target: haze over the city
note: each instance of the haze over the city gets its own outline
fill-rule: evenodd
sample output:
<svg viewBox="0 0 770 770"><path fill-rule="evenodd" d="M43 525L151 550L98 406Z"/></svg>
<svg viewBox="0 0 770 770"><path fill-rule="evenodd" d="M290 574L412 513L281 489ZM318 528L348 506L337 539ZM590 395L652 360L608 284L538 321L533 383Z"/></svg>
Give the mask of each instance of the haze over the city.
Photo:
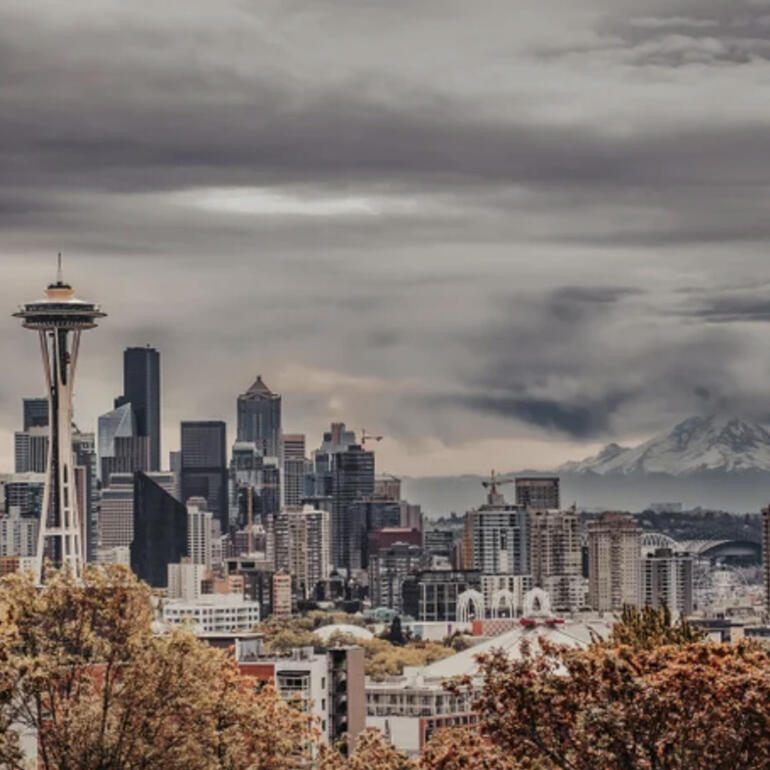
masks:
<svg viewBox="0 0 770 770"><path fill-rule="evenodd" d="M164 450L176 448L180 419L234 419L234 398L260 374L284 399L285 430L306 432L311 447L333 419L386 436L377 447L378 468L412 476L554 466L592 454L609 441L632 444L692 414L728 411L762 422L768 418L770 288L768 190L770 179L770 3L765 0L580 0L507 3L425 2L408 6L395 2L79 2L6 0L0 7L0 307L6 323L0 339L0 466L9 467L23 396L43 395L39 352L10 316L20 302L35 299L54 276L56 251L64 252L66 276L81 296L101 303L110 317L84 341L75 399L77 421L92 427L120 390L122 348L149 342L163 352Z"/></svg>

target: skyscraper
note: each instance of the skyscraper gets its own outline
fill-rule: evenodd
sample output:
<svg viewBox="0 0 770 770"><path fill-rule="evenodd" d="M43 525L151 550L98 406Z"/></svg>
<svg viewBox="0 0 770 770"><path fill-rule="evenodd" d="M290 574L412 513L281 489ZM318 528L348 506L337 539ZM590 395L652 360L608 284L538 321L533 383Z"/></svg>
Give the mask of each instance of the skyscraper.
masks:
<svg viewBox="0 0 770 770"><path fill-rule="evenodd" d="M553 607L558 610L576 610L581 606L585 593L581 567L582 556L577 514L575 510L546 510L530 509L529 514L530 536L530 548L533 584L545 590L549 595Z"/></svg>
<svg viewBox="0 0 770 770"><path fill-rule="evenodd" d="M148 442L149 462L148 470L159 471L161 464L161 418L160 395L160 353L155 349L147 345L146 347L129 347L124 352L124 394L119 403L128 403L132 405L136 420L137 436L147 437Z"/></svg>
<svg viewBox="0 0 770 770"><path fill-rule="evenodd" d="M588 604L597 611L621 610L625 604L639 606L641 597L640 585L641 571L641 531L630 516L619 513L607 512L588 525L589 571Z"/></svg>
<svg viewBox="0 0 770 770"><path fill-rule="evenodd" d="M105 316L97 305L77 299L71 286L63 281L60 254L57 281L47 287L45 300L25 304L14 316L22 319L24 327L38 331L42 351L46 384L48 389L50 441L46 483L35 569L36 579L42 584L44 557L49 557L55 569L66 565L76 577L81 575L84 556L80 515L78 511L72 448L72 405L73 385L82 330L95 328L97 320Z"/></svg>
<svg viewBox="0 0 770 770"><path fill-rule="evenodd" d="M263 456L281 459L281 396L272 392L264 383L260 375L247 391L237 398L237 441L254 442Z"/></svg>
<svg viewBox="0 0 770 770"><path fill-rule="evenodd" d="M309 470L309 463L305 454L305 434L284 434L282 442L283 460L282 466L283 474L284 506L300 506L305 495L305 478Z"/></svg>
<svg viewBox="0 0 770 770"><path fill-rule="evenodd" d="M332 472L332 516L331 520L333 565L349 570L360 568L362 543L360 538L361 522L356 520L356 501L362 498L370 498L374 492L374 472L375 468L374 453L364 449L359 445L353 444L343 451L334 453Z"/></svg>
<svg viewBox="0 0 770 770"><path fill-rule="evenodd" d="M693 610L693 557L687 553L675 552L668 548L656 548L642 557L642 599L644 604L655 607L665 604L674 616L689 616Z"/></svg>
<svg viewBox="0 0 770 770"><path fill-rule="evenodd" d="M150 471L149 437L139 435L136 416L132 403L126 402L112 411L100 416L98 422L100 476L102 484L106 486L111 475L117 473L133 473L137 471Z"/></svg>
<svg viewBox="0 0 770 770"><path fill-rule="evenodd" d="M207 502L208 510L220 521L222 532L227 533L229 525L228 489L226 446L226 423L219 421L187 421L181 423L181 474L180 485L182 502L186 503L190 497L203 497Z"/></svg>
<svg viewBox="0 0 770 770"><path fill-rule="evenodd" d="M188 544L187 530L188 516L187 508L176 499L158 483L145 473L137 472L134 477L134 516L133 539L131 545L131 567L137 576L153 587L166 587L168 579L168 564L179 563L186 554ZM168 486L173 486L173 476L168 473Z"/></svg>

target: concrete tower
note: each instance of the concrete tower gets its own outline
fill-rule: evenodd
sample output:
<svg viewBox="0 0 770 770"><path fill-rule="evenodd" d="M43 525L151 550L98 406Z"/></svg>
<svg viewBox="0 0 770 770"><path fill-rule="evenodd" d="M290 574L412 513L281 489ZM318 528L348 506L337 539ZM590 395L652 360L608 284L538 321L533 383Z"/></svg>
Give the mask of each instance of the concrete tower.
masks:
<svg viewBox="0 0 770 770"><path fill-rule="evenodd" d="M83 545L84 535L77 502L72 443L72 395L81 331L96 327L96 320L105 316L97 305L75 298L73 288L63 280L61 258L59 254L57 281L46 288L46 298L22 306L14 316L21 319L25 328L38 331L42 353L49 408L49 444L45 486L35 566L36 579L41 585L43 581L44 558L49 558L55 568L68 567L76 577L81 575L84 558Z"/></svg>

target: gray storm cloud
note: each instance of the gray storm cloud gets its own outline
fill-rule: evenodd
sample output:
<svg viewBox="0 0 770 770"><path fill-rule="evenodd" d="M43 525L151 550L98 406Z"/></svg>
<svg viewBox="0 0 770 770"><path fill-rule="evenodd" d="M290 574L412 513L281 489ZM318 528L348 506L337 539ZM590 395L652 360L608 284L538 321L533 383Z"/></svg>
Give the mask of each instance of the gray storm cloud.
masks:
<svg viewBox="0 0 770 770"><path fill-rule="evenodd" d="M452 462L477 468L479 441L552 441L555 465L574 444L643 435L678 417L719 404L763 418L769 356L763 323L769 319L766 256L770 232L765 190L770 180L770 109L765 86L770 69L770 6L756 0L677 0L465 3L235 2L120 3L113 0L27 3L9 0L0 7L0 254L7 279L0 284L0 305L7 315L48 281L53 253L61 248L79 292L101 300L111 317L87 338L77 400L78 420L88 427L120 391L120 352L125 345L150 342L163 352L166 446L174 446L179 419L232 416L234 396L259 372L285 395L287 428L309 432L311 445L330 418L385 431L399 449L387 459L398 472L439 472L436 445L452 450ZM0 343L8 367L0 383L0 458L7 460L22 396L40 391L35 345L8 317Z"/></svg>

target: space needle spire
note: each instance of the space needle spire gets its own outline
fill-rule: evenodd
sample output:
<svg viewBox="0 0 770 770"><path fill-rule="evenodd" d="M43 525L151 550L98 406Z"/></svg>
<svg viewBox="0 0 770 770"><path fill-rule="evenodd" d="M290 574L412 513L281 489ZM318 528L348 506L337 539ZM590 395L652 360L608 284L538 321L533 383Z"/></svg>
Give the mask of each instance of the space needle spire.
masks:
<svg viewBox="0 0 770 770"><path fill-rule="evenodd" d="M72 287L63 280L61 252L57 258L57 281L47 286L45 299L25 304L13 316L22 319L24 327L38 332L42 355L49 407L49 441L46 476L35 564L35 577L39 585L45 581L44 565L47 558L54 568L66 568L78 579L82 574L84 533L76 495L72 445L72 400L74 379L82 331L94 328L97 320L106 316L97 305L76 298Z"/></svg>

